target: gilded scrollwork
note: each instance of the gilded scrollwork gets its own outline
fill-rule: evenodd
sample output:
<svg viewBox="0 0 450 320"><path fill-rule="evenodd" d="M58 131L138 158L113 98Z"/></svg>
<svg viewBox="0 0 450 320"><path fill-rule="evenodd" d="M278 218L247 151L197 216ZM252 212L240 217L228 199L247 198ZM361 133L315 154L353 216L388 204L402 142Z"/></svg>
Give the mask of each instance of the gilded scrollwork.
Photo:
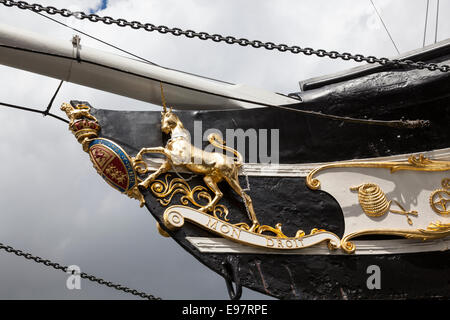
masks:
<svg viewBox="0 0 450 320"><path fill-rule="evenodd" d="M159 198L158 201L162 206L166 207L173 203L175 195L179 194L183 195L179 198L179 202L183 205L187 206L192 205L198 208L197 209L206 213L205 206L211 203L213 198L206 187L199 185L192 187L189 184L185 179L179 178L174 178L170 179L171 174L165 174L164 179L160 179L153 181L149 188L155 197ZM288 236L283 233L281 223L276 224L275 227L264 225L259 225L255 228L251 229L251 226L244 222L240 222L232 225L240 229L253 232L258 234L262 234L268 232L273 234L279 238L288 238ZM212 213L214 217L228 222L229 220L228 216L229 212L228 208L221 204L215 204ZM306 233L302 230L298 230L296 233L295 238L302 238ZM314 228L311 231L310 235L320 232L324 232L327 230Z"/></svg>
<svg viewBox="0 0 450 320"><path fill-rule="evenodd" d="M406 230L396 229L374 230L364 230L355 232L347 235L342 238L341 243L341 249L348 253L352 253L356 251L356 247L354 243L349 240L364 235L392 235L404 237L410 239L430 240L442 238L450 236L450 224L438 221L436 222L432 222L428 225L426 229Z"/></svg>
<svg viewBox="0 0 450 320"><path fill-rule="evenodd" d="M191 204L200 209L200 210L205 207L205 203L201 203L206 201L206 205L210 204L213 200L207 188L201 185L198 185L192 188L189 185L187 181L181 178L174 178L169 181L170 174L165 174L164 180L160 179L154 181L150 186L151 192L158 198L158 202L163 206L168 206L172 201L176 194L183 194L180 198L180 203L187 206ZM229 211L228 208L221 204L214 204L212 212L216 218L222 217L225 221L229 221L228 216Z"/></svg>
<svg viewBox="0 0 450 320"><path fill-rule="evenodd" d="M416 171L422 171L433 172L450 170L450 161L442 161L430 159L421 154L417 156L411 155L407 161L369 161L359 162L355 161L343 162L338 162L325 165L316 168L310 171L306 178L306 183L309 188L313 190L318 190L320 187L320 181L314 177L317 173L327 169L336 168L382 168L389 169L392 173L403 170Z"/></svg>
<svg viewBox="0 0 450 320"><path fill-rule="evenodd" d="M282 225L281 223L277 223L274 227L266 225L260 225L252 231L259 234L263 234L265 232L269 232L273 233L276 237L281 238L289 238L282 230ZM251 227L248 224L244 223L239 223L234 225L244 230L246 230L250 231ZM302 230L298 230L295 235L294 238L301 238L305 236L305 232ZM320 230L318 229L312 229L315 230Z"/></svg>

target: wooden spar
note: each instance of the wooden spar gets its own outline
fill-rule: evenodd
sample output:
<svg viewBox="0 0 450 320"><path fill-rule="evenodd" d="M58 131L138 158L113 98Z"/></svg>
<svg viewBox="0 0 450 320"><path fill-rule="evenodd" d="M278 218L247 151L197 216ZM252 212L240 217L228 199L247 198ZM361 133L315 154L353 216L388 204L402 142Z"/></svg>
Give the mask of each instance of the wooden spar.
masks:
<svg viewBox="0 0 450 320"><path fill-rule="evenodd" d="M190 74L106 52L82 45L77 47L70 39L64 40L55 40L42 35L0 24L0 64L55 78L159 105L161 105L160 90L160 80L164 85L165 93L171 106L177 109L207 109L212 110L262 107L273 105L286 105L298 103L298 100L279 94L239 84L234 84Z"/></svg>

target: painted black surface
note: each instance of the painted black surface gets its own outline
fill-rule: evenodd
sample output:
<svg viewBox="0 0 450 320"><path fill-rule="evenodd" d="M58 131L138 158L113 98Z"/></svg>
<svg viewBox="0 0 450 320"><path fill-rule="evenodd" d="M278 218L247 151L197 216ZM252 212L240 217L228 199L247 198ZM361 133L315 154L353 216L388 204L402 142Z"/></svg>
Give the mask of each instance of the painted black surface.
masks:
<svg viewBox="0 0 450 320"><path fill-rule="evenodd" d="M343 255L337 256L315 255L282 255L201 253L185 238L189 236L202 237L212 237L210 233L190 223L186 223L182 228L174 232L166 230L176 242L196 258L214 271L224 276L222 264L231 255L238 264L238 274L242 285L265 294L281 299L383 299L448 298L450 294L450 275L448 271L450 267L450 252L440 252L369 256ZM344 230L344 223L340 207L331 196L324 192L314 192L304 187L304 179L294 178L250 177L251 191L256 212L261 223L274 226L277 222L283 222L283 232L292 237L299 227L308 232L314 227L324 228L341 236ZM222 184L221 188L224 193L224 200L220 202L231 208L230 222L247 221L243 204L227 185ZM367 268L371 265L377 265L381 271L381 290L369 290L366 284L368 277ZM145 192L146 206L158 222L163 226L162 218L165 208L160 206L150 192ZM199 178L189 181L194 185L201 183ZM176 198L171 204L180 204Z"/></svg>
<svg viewBox="0 0 450 320"><path fill-rule="evenodd" d="M365 299L449 297L449 277L450 257L448 252L371 256L313 256L241 254L235 256L239 266L239 275L242 285L280 299ZM425 145L415 143L417 136L411 131L411 139L401 130L402 138L397 138L397 130L382 128L367 128L362 125L349 124L333 127L333 121L321 119L310 119L284 111L274 115L275 110L249 110L229 112L179 112L182 121L191 129L192 119L201 119L205 130L210 126L226 129L228 125L232 128L264 122L278 123L280 129L287 129L280 123L300 121L296 128L302 134L313 136L312 130L318 130L328 122L322 135L328 136L323 145L315 141L294 143L296 139L291 139L291 144L283 144L284 157L294 162L300 162L305 159L320 161L355 158L362 155L373 156L401 153L405 150L422 150L448 146L447 141L443 144L438 134L432 130L423 133L429 143ZM283 231L292 237L299 228L308 233L312 228L324 228L341 236L344 230L344 223L341 209L335 200L326 192L308 190L303 178L281 177L249 177L252 198L260 223L273 226L280 221L283 225ZM97 117L102 127L101 136L111 139L122 146L130 155L134 155L143 146L161 146L165 138L159 130L160 112L122 112L92 109L92 113ZM211 236L211 234L194 225L188 223L176 232L169 232L174 240L201 262L219 274L224 275L222 263L229 254L202 254L186 240L187 236ZM247 221L243 201L224 182L220 186L225 195L221 203L230 208L230 223ZM381 290L367 290L366 281L370 275L366 273L367 266L377 264L381 269ZM150 192L145 191L146 206L157 221L161 222L165 207L161 206ZM236 114L249 113L254 117L240 116L243 121L234 123ZM203 183L198 176L189 182L191 186ZM375 144L371 147L364 145L360 141ZM307 158L311 151L318 158ZM297 149L289 150L284 149L295 145ZM171 204L179 204L177 197ZM342 140L341 132L348 138ZM383 140L375 134L383 134ZM246 186L243 177L240 184Z"/></svg>
<svg viewBox="0 0 450 320"><path fill-rule="evenodd" d="M304 91L299 94L303 102L297 106L302 109L320 111L337 115L350 115L356 117L366 117L376 119L392 119L396 117L404 117L408 119L416 119L430 116L430 120L437 119L432 113L441 110L442 105L448 112L450 97L450 73L412 69L410 70L396 70L375 72L347 81L336 82L314 89ZM432 62L450 64L450 54L432 60Z"/></svg>
<svg viewBox="0 0 450 320"><path fill-rule="evenodd" d="M361 78L367 75L378 73L385 71L400 71L415 70L406 66L398 66L374 64L364 64L350 69L331 74L324 75L300 81L300 87L302 91L320 88L330 84L334 84L355 79ZM450 52L450 43L449 39L418 49L404 53L395 58L401 60L406 59L418 62L418 61L439 63L448 59ZM428 74L428 76L433 76L433 74ZM435 76L439 76L439 74L434 74Z"/></svg>
<svg viewBox="0 0 450 320"><path fill-rule="evenodd" d="M448 125L450 121L450 102L446 100L427 107L417 106L394 110L386 117L387 110L380 108L376 112L366 113L368 118L387 119L398 119L405 118L430 120L432 124L428 128L408 129L402 129L351 123L320 118L285 110L259 109L228 111L176 111L178 115L194 139L194 121L201 121L203 132L211 128L216 128L225 134L227 129L235 130L240 129L246 130L251 129L279 129L279 163L290 163L322 162L384 156L407 153L411 153L448 147L450 132ZM97 118L102 119L102 136L113 138L124 147L129 154L134 154L142 147L162 146L164 138L160 130L160 112L153 112L94 110L92 112ZM250 150L249 143L246 139L246 150ZM204 147L209 143L203 141Z"/></svg>
<svg viewBox="0 0 450 320"><path fill-rule="evenodd" d="M231 255L238 261L238 273L242 285L268 295L281 299L387 299L446 298L450 296L450 276L448 272L450 265L450 252L438 252L369 256L344 255L338 256L312 255L293 255L231 254L201 253L186 240L186 236L211 237L210 233L192 224L186 223L181 229L174 232L167 230L173 239L200 261L224 277L222 263ZM320 226L341 235L343 231L343 221L339 207L327 193L312 193L296 187L305 181L293 181L289 178L252 178L251 183L253 187L251 194L254 198L255 209L261 222L273 225L281 220L284 224L284 231L290 236L301 226L306 232L315 226ZM366 284L368 277L367 268L372 265L377 265L381 271L381 290L369 290ZM164 210L147 191L146 196L147 208L161 225ZM231 212L232 223L245 218L244 212L235 210L243 203L237 203ZM273 195L267 185L274 185L274 179L281 185L292 185L291 189L278 190ZM231 195L225 193L225 199L235 199L236 195ZM281 203L280 192L285 201ZM230 201L220 202L228 205ZM223 185L221 190L228 190Z"/></svg>
<svg viewBox="0 0 450 320"><path fill-rule="evenodd" d="M231 254L201 253L186 240L187 236L212 236L208 232L192 224L186 223L181 229L174 232L167 230L173 239L200 261L224 277L222 263L231 255L238 261L238 273L242 285L268 295L282 299L383 299L448 298L450 278L448 271L450 267L450 252L439 252L369 256L344 255L338 256L312 255L293 255ZM343 231L343 222L339 207L327 193L314 193L299 187L305 181L295 181L290 178L274 178L252 178L251 182L256 212L263 223L273 225L281 220L284 224L284 231L290 236L301 226L306 232L315 226L320 226L341 235ZM381 290L369 290L366 283L369 276L366 269L373 264L381 268ZM163 209L148 191L146 195L147 207L158 222L162 223ZM237 222L246 218L241 203L237 200L231 211L231 222ZM236 197L226 186L222 186L227 200L220 203L231 204ZM271 192L277 184L281 186L291 186L291 188ZM192 181L194 185L199 181Z"/></svg>

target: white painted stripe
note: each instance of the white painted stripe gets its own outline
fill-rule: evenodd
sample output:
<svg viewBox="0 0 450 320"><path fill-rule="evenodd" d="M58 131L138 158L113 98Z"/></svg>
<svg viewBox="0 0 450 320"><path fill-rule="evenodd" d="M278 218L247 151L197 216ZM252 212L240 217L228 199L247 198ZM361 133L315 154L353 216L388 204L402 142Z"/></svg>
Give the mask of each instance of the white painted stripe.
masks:
<svg viewBox="0 0 450 320"><path fill-rule="evenodd" d="M244 171L247 176L268 176L291 177L306 177L311 170L321 166L333 163L343 162L344 160L336 162L312 163L288 164L271 164L249 163L244 163ZM346 162L371 161L406 161L411 154L422 154L427 157L436 160L450 160L450 148L445 148L431 151L427 151L384 157L370 158L346 160ZM164 159L156 158L147 158L146 161L151 171L156 171L162 163ZM181 168L176 170L181 173L189 173L186 171Z"/></svg>
<svg viewBox="0 0 450 320"><path fill-rule="evenodd" d="M316 255L342 255L351 256L339 249L330 251L324 242L315 246L292 251L269 249L247 246L224 238L210 237L187 237L185 238L201 252L206 253L227 253L250 254L263 254ZM382 255L425 252L440 251L447 251L450 247L450 237L447 238L427 241L407 239L385 240L357 240L353 241L357 249L353 255Z"/></svg>

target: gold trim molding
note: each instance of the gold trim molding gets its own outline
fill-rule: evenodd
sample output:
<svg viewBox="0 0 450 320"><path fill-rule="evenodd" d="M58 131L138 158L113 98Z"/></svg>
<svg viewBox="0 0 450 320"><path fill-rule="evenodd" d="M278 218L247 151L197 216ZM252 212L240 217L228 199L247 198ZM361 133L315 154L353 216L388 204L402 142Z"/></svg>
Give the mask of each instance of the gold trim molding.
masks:
<svg viewBox="0 0 450 320"><path fill-rule="evenodd" d="M327 169L336 168L380 168L389 169L391 173L403 170L433 172L450 170L450 161L432 160L421 154L417 156L411 155L407 161L380 161L350 162L338 162L325 165L313 169L306 177L306 184L310 189L315 190L320 189L321 184L319 180L313 176L317 174L317 173Z"/></svg>
<svg viewBox="0 0 450 320"><path fill-rule="evenodd" d="M356 248L355 244L349 240L360 236L367 235L392 235L401 236L410 239L419 239L424 241L429 240L442 238L450 236L450 224L437 221L429 224L426 229L408 230L395 229L373 230L365 230L352 233L347 235L343 237L340 243L341 249L348 253L352 253L355 252Z"/></svg>

